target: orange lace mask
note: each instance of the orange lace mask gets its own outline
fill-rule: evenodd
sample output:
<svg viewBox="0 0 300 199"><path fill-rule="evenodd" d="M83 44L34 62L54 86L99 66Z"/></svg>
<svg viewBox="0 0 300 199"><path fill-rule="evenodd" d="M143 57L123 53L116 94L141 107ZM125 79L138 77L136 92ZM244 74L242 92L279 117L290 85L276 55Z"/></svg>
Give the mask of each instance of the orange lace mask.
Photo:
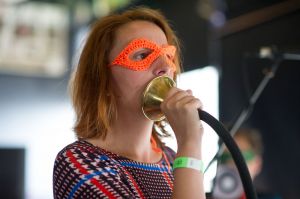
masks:
<svg viewBox="0 0 300 199"><path fill-rule="evenodd" d="M114 60L110 65L111 66L117 65L123 67L127 68L131 70L139 71L143 71L149 68L154 61L160 56L161 56L166 60L167 64L171 67L173 71L176 71L176 66L174 63L175 54L176 50L175 46L170 45L166 45L161 47L149 40L141 38L137 39L133 39L121 52Z"/></svg>

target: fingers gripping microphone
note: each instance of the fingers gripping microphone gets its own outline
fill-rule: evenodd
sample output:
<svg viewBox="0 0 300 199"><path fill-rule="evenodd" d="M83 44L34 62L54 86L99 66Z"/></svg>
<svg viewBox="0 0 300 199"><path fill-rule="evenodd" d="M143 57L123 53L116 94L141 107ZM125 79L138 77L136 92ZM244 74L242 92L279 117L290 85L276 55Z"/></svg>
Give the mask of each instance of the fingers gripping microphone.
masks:
<svg viewBox="0 0 300 199"><path fill-rule="evenodd" d="M247 199L257 199L249 172L247 166L239 149L237 145L231 136L228 132L219 121L212 116L208 113L202 110L198 109L199 118L205 122L214 129L214 130L219 136L221 138L231 154L239 172L244 189ZM155 78L149 83L144 91L142 99L142 110L145 117L151 120L155 121L159 121L166 118L160 109L160 104L162 103L168 92L172 87L176 86L176 83L170 78L166 76L160 76Z"/></svg>

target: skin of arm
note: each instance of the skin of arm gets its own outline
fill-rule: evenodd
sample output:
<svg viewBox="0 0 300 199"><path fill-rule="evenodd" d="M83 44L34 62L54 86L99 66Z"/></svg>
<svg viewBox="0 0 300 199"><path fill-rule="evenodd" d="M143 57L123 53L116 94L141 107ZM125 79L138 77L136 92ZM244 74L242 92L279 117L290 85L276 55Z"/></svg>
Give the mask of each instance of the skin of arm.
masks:
<svg viewBox="0 0 300 199"><path fill-rule="evenodd" d="M165 114L175 134L177 140L178 148L176 157L190 157L198 159L202 159L201 152L201 147L203 131L203 127L199 118L198 113L198 109L202 107L201 101L193 96L191 90L184 91L177 88L172 88L168 93L165 100L161 105L161 109ZM205 195L203 183L203 174L199 171L193 169L187 168L179 168L174 171L174 186L172 198L204 199Z"/></svg>

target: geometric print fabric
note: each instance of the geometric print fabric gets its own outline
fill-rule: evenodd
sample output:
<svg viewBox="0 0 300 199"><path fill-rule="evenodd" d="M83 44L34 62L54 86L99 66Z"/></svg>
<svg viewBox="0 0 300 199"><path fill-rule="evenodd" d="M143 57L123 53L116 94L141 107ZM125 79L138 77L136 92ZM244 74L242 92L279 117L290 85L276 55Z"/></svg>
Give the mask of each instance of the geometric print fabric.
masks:
<svg viewBox="0 0 300 199"><path fill-rule="evenodd" d="M173 187L173 183L174 179L172 170L169 167L169 162L172 166L176 153L167 147L163 147L164 157L157 163L145 163L137 162L107 151L95 146L88 142L82 140L72 143L59 152L55 160L53 174L53 192L55 199L63 199L80 198L84 199L95 198L171 198Z"/></svg>

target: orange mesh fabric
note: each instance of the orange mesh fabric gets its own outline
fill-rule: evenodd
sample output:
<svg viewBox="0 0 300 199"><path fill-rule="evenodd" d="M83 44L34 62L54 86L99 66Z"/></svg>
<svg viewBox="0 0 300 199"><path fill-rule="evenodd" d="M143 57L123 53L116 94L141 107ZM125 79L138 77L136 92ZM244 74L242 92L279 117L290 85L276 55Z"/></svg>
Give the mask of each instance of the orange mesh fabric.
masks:
<svg viewBox="0 0 300 199"><path fill-rule="evenodd" d="M129 43L115 59L110 65L111 66L117 65L123 67L133 70L138 71L142 71L148 69L153 62L160 56L161 56L166 60L167 64L171 67L173 71L176 71L176 66L174 63L174 59L176 50L175 46L169 45L163 46L161 47L149 40L141 38L137 39L135 39ZM139 50L140 49L147 49L149 50L149 54L144 58L140 60L135 60L132 58L132 54L133 54Z"/></svg>
<svg viewBox="0 0 300 199"><path fill-rule="evenodd" d="M151 144L152 148L154 151L159 153L163 151L158 147L156 142L153 136L151 136Z"/></svg>
<svg viewBox="0 0 300 199"><path fill-rule="evenodd" d="M169 161L168 161L165 153L158 147L156 142L153 136L151 136L151 142L152 150L156 152L157 153L162 153L162 154L165 159L168 166L168 170L170 173L171 167Z"/></svg>

